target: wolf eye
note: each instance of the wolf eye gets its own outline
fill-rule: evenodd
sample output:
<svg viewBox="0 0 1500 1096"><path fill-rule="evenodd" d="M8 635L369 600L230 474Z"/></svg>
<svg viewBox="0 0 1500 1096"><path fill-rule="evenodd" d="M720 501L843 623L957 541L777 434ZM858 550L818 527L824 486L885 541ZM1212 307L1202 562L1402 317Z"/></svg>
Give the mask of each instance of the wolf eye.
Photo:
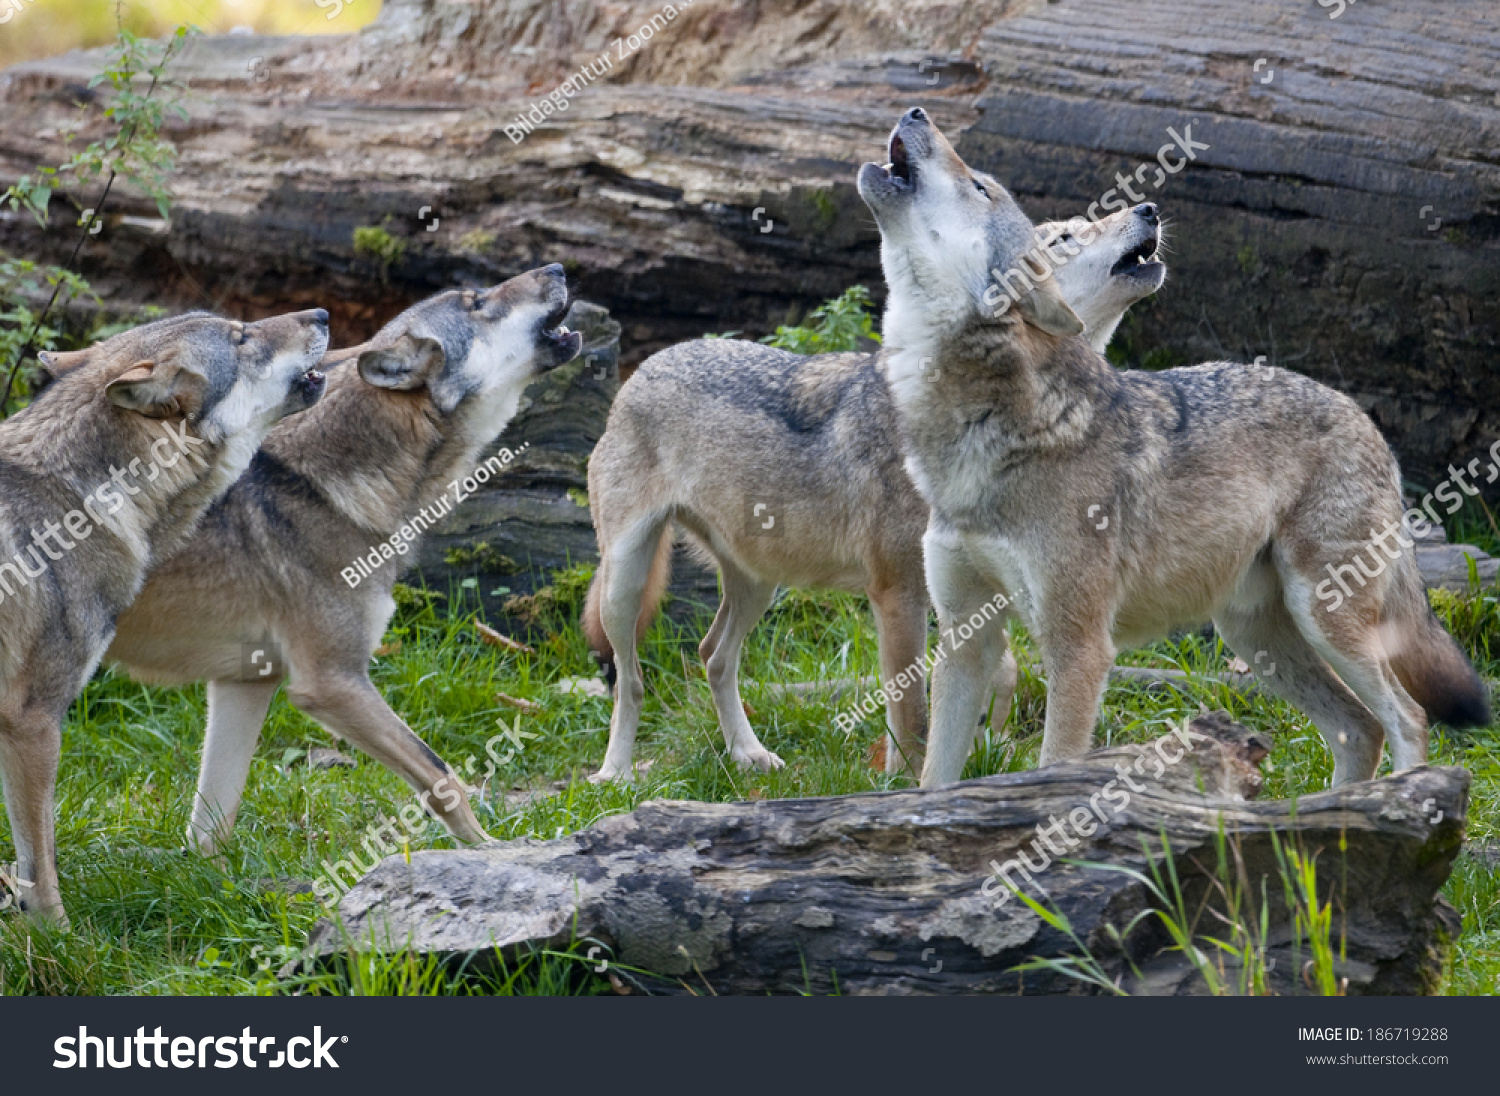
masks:
<svg viewBox="0 0 1500 1096"><path fill-rule="evenodd" d="M975 188L988 199L989 195L985 187L978 179L973 180Z"/></svg>

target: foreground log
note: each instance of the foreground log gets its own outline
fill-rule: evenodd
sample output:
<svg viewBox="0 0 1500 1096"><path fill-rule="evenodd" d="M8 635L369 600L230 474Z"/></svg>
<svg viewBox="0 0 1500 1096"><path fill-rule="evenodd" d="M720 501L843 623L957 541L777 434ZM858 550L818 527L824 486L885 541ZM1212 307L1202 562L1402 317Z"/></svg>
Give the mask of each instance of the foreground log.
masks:
<svg viewBox="0 0 1500 1096"><path fill-rule="evenodd" d="M996 776L936 789L732 804L653 802L558 841L517 841L476 850L428 852L385 860L341 900L338 925L322 922L309 939L309 962L326 962L349 947L401 948L480 961L495 952L592 940L614 959L617 983L665 993L1079 993L1091 988L1055 970L1015 971L1027 959L1077 953L1076 945L990 879L993 871L1025 852L1036 870L1030 883L1012 871L1009 877L1066 917L1108 974L1134 992L1195 993L1203 987L1151 918L1127 938L1128 957L1110 944L1107 926L1124 927L1153 901L1146 888L1122 873L1063 862L1040 845L1043 830L1074 860L1147 869L1165 837L1189 910L1223 906L1214 884L1216 833L1227 831L1249 878L1257 917L1263 878L1270 927L1264 941L1276 992L1306 992L1299 973L1308 947L1295 941L1272 838L1316 856L1320 899L1331 902L1347 959L1335 968L1351 993L1419 993L1435 989L1458 917L1438 895L1462 841L1469 777L1461 768L1426 768L1289 802L1249 803L1259 789L1266 741L1216 713L1152 744L1105 749L1045 770ZM1211 912L1201 913L1197 931L1228 935Z"/></svg>

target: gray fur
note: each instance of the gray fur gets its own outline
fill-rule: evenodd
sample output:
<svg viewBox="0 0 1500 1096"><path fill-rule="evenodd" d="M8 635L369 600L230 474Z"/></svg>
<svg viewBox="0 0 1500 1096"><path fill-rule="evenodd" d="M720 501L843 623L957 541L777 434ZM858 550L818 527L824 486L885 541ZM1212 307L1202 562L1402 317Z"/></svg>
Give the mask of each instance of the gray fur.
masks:
<svg viewBox="0 0 1500 1096"><path fill-rule="evenodd" d="M1035 287L1031 303L997 311L984 272L1011 267L1026 244L1011 202L971 191L972 174L926 117L914 110L892 132L912 158L912 185L893 186L888 168L863 166L859 187L877 217L890 292L883 357L912 479L933 511L923 542L928 583L945 637L997 591L1004 591L1041 646L1049 702L1041 759L1044 765L1087 750L1115 651L1211 618L1239 657L1261 670L1266 687L1301 706L1316 721L1334 753L1336 784L1373 777L1387 736L1397 770L1425 760L1428 714L1488 718L1479 680L1428 608L1410 545L1335 610L1321 593L1329 568L1346 564L1366 548L1375 532L1402 518L1399 469L1375 426L1351 399L1304 377L1278 369L1217 363L1159 373L1116 373L1069 328L1052 278ZM941 661L934 675L932 733L922 779L924 786L957 780L970 746L989 666L1006 651L1003 629L989 628ZM938 377L929 382L922 362L937 363Z"/></svg>
<svg viewBox="0 0 1500 1096"><path fill-rule="evenodd" d="M122 616L107 657L143 680L165 683L209 681L209 727L189 838L197 849L215 854L232 827L260 727L278 685L286 676L289 699L307 714L397 772L423 795L423 804L468 842L486 839L457 779L387 705L368 679L368 663L395 606L390 593L404 566L392 561L352 585L344 576L353 562L409 526L415 536L396 560L411 559L428 524L452 506L450 482L473 471L480 452L507 426L530 379L578 354L581 337L556 328L568 305L562 268L554 264L488 289L445 292L409 308L365 344L328 354L329 394L318 407L272 432L244 478L209 512L192 543L154 570L137 600ZM245 652L260 646L284 656L264 681L245 673Z"/></svg>
<svg viewBox="0 0 1500 1096"><path fill-rule="evenodd" d="M204 509L241 474L260 440L277 420L317 400L324 381L313 369L327 347L327 315L319 310L245 324L197 313L146 325L79 352L43 356L57 378L33 404L0 426L0 769L18 855L17 876L34 883L23 895L23 905L37 916L66 921L56 875L53 808L62 718L104 654L119 615L137 594L149 566L183 541Z"/></svg>
<svg viewBox="0 0 1500 1096"><path fill-rule="evenodd" d="M622 389L590 462L590 502L602 559L585 613L585 630L607 667L615 668L617 697L606 758L595 780L629 776L642 686L634 638L660 596L671 529L678 526L723 579L724 601L700 648L731 759L769 769L782 762L757 739L744 713L737 680L740 645L780 586L824 587L867 592L875 611L888 704L887 768L919 770L926 725L922 674L928 612L919 544L928 513L902 466L893 404L876 355L855 353L802 356L747 341L705 340L672 347L649 358ZM1096 326L1101 349L1128 306L1160 286L1164 268L1111 272L1126 255L1155 252L1155 209L1116 213L1062 272L1069 296ZM997 716L1007 713L1015 675L1013 659L996 663ZM1069 225L1043 225L1043 240L1064 237Z"/></svg>

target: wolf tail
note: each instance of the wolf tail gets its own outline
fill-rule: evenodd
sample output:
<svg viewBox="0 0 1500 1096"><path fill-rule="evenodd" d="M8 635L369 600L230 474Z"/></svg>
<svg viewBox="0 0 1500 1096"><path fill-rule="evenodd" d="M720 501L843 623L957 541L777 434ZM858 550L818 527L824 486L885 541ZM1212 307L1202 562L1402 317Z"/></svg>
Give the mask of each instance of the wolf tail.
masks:
<svg viewBox="0 0 1500 1096"><path fill-rule="evenodd" d="M1439 720L1456 728L1487 726L1492 718L1487 689L1475 669L1432 610L1414 561L1398 574L1392 611L1388 614L1389 635L1393 634L1397 641L1387 643L1390 664L1405 690L1424 710L1430 722Z"/></svg>
<svg viewBox="0 0 1500 1096"><path fill-rule="evenodd" d="M672 524L668 522L663 529L655 549L642 599L635 632L635 640L638 644L653 620L670 579L673 536ZM586 638L608 684L613 688L616 681L615 652L603 627L600 610L602 565L596 573L587 593L581 623Z"/></svg>

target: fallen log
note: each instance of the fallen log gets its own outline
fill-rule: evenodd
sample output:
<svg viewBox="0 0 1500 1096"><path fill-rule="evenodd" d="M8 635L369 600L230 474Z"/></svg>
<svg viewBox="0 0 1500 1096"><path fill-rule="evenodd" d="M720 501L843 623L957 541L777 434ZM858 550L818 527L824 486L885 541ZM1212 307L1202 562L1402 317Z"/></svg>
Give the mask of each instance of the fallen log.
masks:
<svg viewBox="0 0 1500 1096"><path fill-rule="evenodd" d="M1108 980L1137 993L1202 993L1204 982L1149 916L1116 946L1110 937L1156 903L1148 888L1106 864L1145 872L1170 857L1198 935L1225 935L1223 894L1215 885L1217 836L1225 833L1255 899L1239 918L1248 925L1261 916L1261 883L1269 929L1260 938L1275 993L1307 993L1301 971L1309 949L1291 923L1276 843L1316 858L1318 901L1332 904L1337 978L1350 994L1422 993L1436 988L1459 919L1438 894L1462 842L1470 776L1460 768L1428 768L1288 801L1254 803L1267 742L1215 712L1153 743L1104 749L1044 770L1001 775L935 789L728 804L653 802L556 841L521 840L471 850L426 852L387 859L342 898L336 922L322 921L310 936L306 965L333 962L349 948L401 949L480 962L496 953L585 942L609 961L617 983L660 993L1071 994L1104 991L1056 969L1016 970L1033 957L1061 961L1081 949L993 878L999 870L1037 901L1065 916ZM1007 866L1024 854L1031 878Z"/></svg>

